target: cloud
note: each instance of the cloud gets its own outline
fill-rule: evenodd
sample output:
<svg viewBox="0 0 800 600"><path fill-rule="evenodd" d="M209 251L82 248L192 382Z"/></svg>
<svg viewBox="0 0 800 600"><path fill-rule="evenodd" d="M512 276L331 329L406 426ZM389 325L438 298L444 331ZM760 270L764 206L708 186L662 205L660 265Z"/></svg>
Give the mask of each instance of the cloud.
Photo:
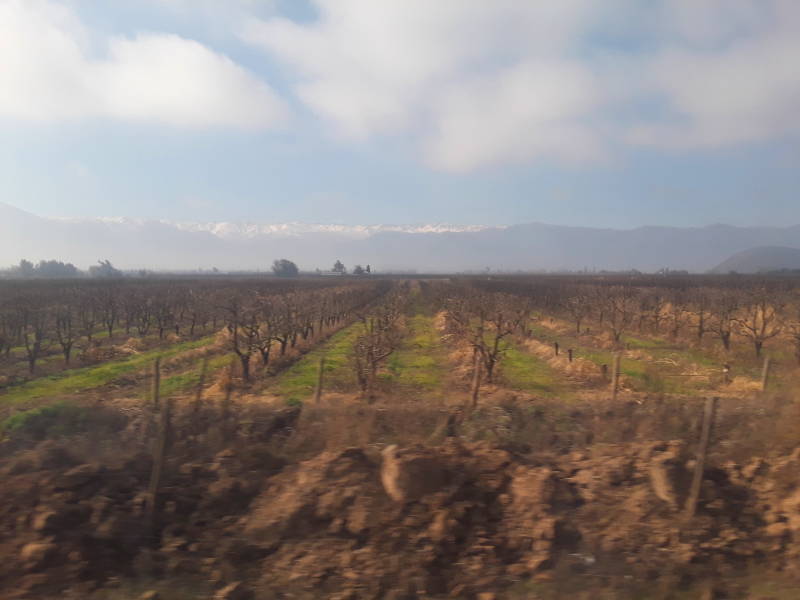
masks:
<svg viewBox="0 0 800 600"><path fill-rule="evenodd" d="M604 156L602 136L593 128L580 120L603 101L591 72L579 65L565 61L527 61L502 70L490 77L485 75L470 81L461 82L443 93L437 112L433 130L425 136L425 149L428 161L436 167L451 171L466 171L484 165L502 162L522 162L536 158L570 162L594 161Z"/></svg>
<svg viewBox="0 0 800 600"><path fill-rule="evenodd" d="M795 63L800 53L800 5L779 1L759 3L760 11L756 11L752 2L733 2L730 8L735 9L727 24L724 18L715 25L704 25L713 16L699 7L695 19L685 18L692 23L688 39L697 40L696 30L713 30L702 38L704 48L698 49L691 44L669 44L655 57L643 65L643 76L652 94L664 102L667 111L653 122L641 123L628 133L630 142L677 149L711 148L761 141L800 132L800 71ZM750 14L750 32L742 33L743 22L735 23L740 14ZM718 41L708 48L708 40Z"/></svg>
<svg viewBox="0 0 800 600"><path fill-rule="evenodd" d="M99 94L109 114L122 119L159 121L185 127L223 126L264 128L275 124L284 118L285 112L281 102L268 87L229 59L210 50L199 43L173 35L145 34L132 39L113 39L109 45L109 59L96 67L101 84Z"/></svg>
<svg viewBox="0 0 800 600"><path fill-rule="evenodd" d="M302 24L285 18L249 19L240 36L286 65L297 97L341 139L355 142L387 136L406 136L418 142L424 160L437 169L464 171L499 163L527 162L541 159L574 162L601 160L621 144L703 149L761 141L798 130L800 73L793 63L800 54L800 8L795 0L662 0L645 8L634 0L541 2L462 0L314 0L319 18Z"/></svg>
<svg viewBox="0 0 800 600"><path fill-rule="evenodd" d="M800 134L800 70L793 64L800 53L800 3L793 0L659 0L645 5L637 0L530 2L511 0L310 0L317 17L295 21L277 14L284 3L266 0L145 0L167 22L214 39L215 47L244 42L263 50L265 73L276 74L276 64L284 67L280 81L283 93L307 109L308 120L348 145L397 138L412 145L426 164L442 171L463 172L494 165L544 161L577 164L608 160L621 148L650 147L704 151ZM202 43L171 33L140 32L129 36L105 35L88 29L68 7L77 0L0 0L0 117L44 121L98 117L195 129L214 127L267 129L286 124L291 110L267 81Z"/></svg>
<svg viewBox="0 0 800 600"><path fill-rule="evenodd" d="M84 164L78 161L73 160L68 163L66 167L68 173L69 173L75 178L81 180L88 180L93 178L93 174L91 170Z"/></svg>
<svg viewBox="0 0 800 600"><path fill-rule="evenodd" d="M145 33L129 37L111 36L103 40L105 53L97 58L92 51L91 36L74 14L63 5L43 0L0 0L0 101L0 117L42 121L96 117L158 123L185 128L229 127L262 129L278 125L287 118L287 110L282 101L266 84L230 59L195 41L171 34Z"/></svg>
<svg viewBox="0 0 800 600"><path fill-rule="evenodd" d="M428 163L440 168L459 171L494 162L525 160L551 148L558 157L583 159L601 154L597 134L578 123L601 105L603 94L591 88L591 73L587 67L565 55L594 11L588 2L573 0L557 3L527 3L505 0L488 3L465 0L439 0L433 3L422 0L318 0L319 21L302 25L283 18L249 21L241 37L284 61L296 75L295 93L311 110L331 125L337 135L348 140L363 140L382 135L407 134L420 139Z"/></svg>

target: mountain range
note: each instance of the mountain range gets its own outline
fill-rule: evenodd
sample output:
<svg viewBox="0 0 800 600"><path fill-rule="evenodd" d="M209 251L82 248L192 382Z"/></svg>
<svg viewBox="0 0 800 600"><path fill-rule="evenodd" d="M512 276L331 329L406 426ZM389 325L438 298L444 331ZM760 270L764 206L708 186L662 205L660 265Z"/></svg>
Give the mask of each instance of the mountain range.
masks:
<svg viewBox="0 0 800 600"><path fill-rule="evenodd" d="M346 226L342 225L174 222L121 218L62 219L41 217L0 202L0 267L9 266L21 260L59 259L84 268L105 258L121 269L189 270L216 267L222 270L268 270L274 258L289 258L305 270L328 269L337 258L347 265L369 264L376 270L413 270L424 272L503 270L628 270L654 271L664 268L703 272L716 268L734 254L759 247L786 247L800 250L800 226L780 227L738 227L723 225L687 228L649 226L623 230L565 226L534 223L507 226L399 225Z"/></svg>
<svg viewBox="0 0 800 600"><path fill-rule="evenodd" d="M800 270L800 249L788 247L780 247L767 246L753 248L736 253L712 270L716 273L727 273L731 272L744 273L757 273L766 271L789 270Z"/></svg>

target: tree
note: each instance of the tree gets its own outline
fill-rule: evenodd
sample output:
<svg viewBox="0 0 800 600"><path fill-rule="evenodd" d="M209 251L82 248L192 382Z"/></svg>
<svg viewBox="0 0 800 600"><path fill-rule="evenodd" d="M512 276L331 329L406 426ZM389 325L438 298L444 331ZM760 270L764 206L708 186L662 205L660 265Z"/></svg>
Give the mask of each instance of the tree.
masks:
<svg viewBox="0 0 800 600"><path fill-rule="evenodd" d="M298 275L299 269L295 263L287 259L277 259L273 262L272 269L273 273L277 276L284 277L293 277Z"/></svg>
<svg viewBox="0 0 800 600"><path fill-rule="evenodd" d="M581 290L577 289L567 297L565 304L566 308L575 324L577 334L580 334L583 321L590 316L594 303L593 298Z"/></svg>
<svg viewBox="0 0 800 600"><path fill-rule="evenodd" d="M336 261L332 269L333 272L341 274L345 274L346 272L346 268L344 264L339 260L336 260Z"/></svg>
<svg viewBox="0 0 800 600"><path fill-rule="evenodd" d="M751 293L749 298L740 309L740 317L733 319L738 326L739 333L750 340L754 347L756 357L760 357L765 342L770 339L779 335L782 329L779 314L783 306L779 298L777 298L766 289L761 289Z"/></svg>
<svg viewBox="0 0 800 600"><path fill-rule="evenodd" d="M606 322L615 343L619 344L623 334L633 322L639 302L636 296L636 290L630 286L612 286L604 290L604 311L606 315Z"/></svg>
<svg viewBox="0 0 800 600"><path fill-rule="evenodd" d="M97 278L119 278L123 276L122 272L114 267L109 260L100 260L97 265L95 265L89 268L89 276Z"/></svg>
<svg viewBox="0 0 800 600"><path fill-rule="evenodd" d="M371 268L369 264L367 264L365 270L366 274L370 274L371 272Z"/></svg>
<svg viewBox="0 0 800 600"><path fill-rule="evenodd" d="M170 288L164 288L156 292L152 297L152 315L159 335L159 339L163 339L167 330L175 324L175 317L172 294Z"/></svg>
<svg viewBox="0 0 800 600"><path fill-rule="evenodd" d="M693 326L696 330L697 341L702 341L705 334L709 329L709 321L711 317L711 303L708 292L703 289L697 289L692 292L692 312L694 316L695 322Z"/></svg>
<svg viewBox="0 0 800 600"><path fill-rule="evenodd" d="M507 294L487 292L477 289L466 288L459 293L447 299L446 304L450 331L468 340L473 349L473 359L476 366L479 360L485 370L487 382L492 384L496 367L509 347L502 341L519 329L524 329L530 317L530 308L527 303L521 304L518 299Z"/></svg>
<svg viewBox="0 0 800 600"><path fill-rule="evenodd" d="M666 309L669 326L669 332L670 336L673 340L677 340L685 316L687 312L686 308L685 293L681 290L673 290L669 299Z"/></svg>
<svg viewBox="0 0 800 600"><path fill-rule="evenodd" d="M50 328L50 312L42 298L25 298L18 309L19 320L23 343L27 358L30 374L34 373L36 363L41 355L49 346L49 341L47 334Z"/></svg>
<svg viewBox="0 0 800 600"><path fill-rule="evenodd" d="M738 295L728 290L724 290L713 297L714 309L710 323L709 329L721 342L726 352L730 350L735 317L739 309L740 302Z"/></svg>
<svg viewBox="0 0 800 600"><path fill-rule="evenodd" d="M257 311L254 307L252 302L248 303L241 297L236 294L227 299L222 308L226 313L226 329L228 333L229 347L239 359L242 370L242 377L245 382L250 382L250 361L254 352L258 350L259 328Z"/></svg>
<svg viewBox="0 0 800 600"><path fill-rule="evenodd" d="M786 316L784 320L787 324L789 336L792 340L795 355L798 365L800 365L800 307L794 305L790 310L790 314Z"/></svg>
<svg viewBox="0 0 800 600"><path fill-rule="evenodd" d="M50 260L46 261L42 260L38 264L36 268L36 274L38 277L51 278L68 278L77 277L80 275L80 271L71 263L65 263L55 260Z"/></svg>
<svg viewBox="0 0 800 600"><path fill-rule="evenodd" d="M71 353L76 339L77 332L73 322L73 313L71 309L68 305L63 305L58 307L55 316L55 326L56 338L62 349L62 353L64 357L65 364L69 365Z"/></svg>
<svg viewBox="0 0 800 600"><path fill-rule="evenodd" d="M70 278L79 277L82 273L72 264L54 260L42 260L36 265L26 259L22 259L17 267L13 268L12 272L21 277L32 278L32 277L45 278Z"/></svg>
<svg viewBox="0 0 800 600"><path fill-rule="evenodd" d="M399 343L400 335L397 322L401 312L400 297L395 295L388 298L369 315L363 314L359 316L363 326L363 334L356 339L353 345L352 355L354 368L359 387L366 398L371 400L373 388L380 366L394 351Z"/></svg>
<svg viewBox="0 0 800 600"><path fill-rule="evenodd" d="M364 274L365 272L364 268L360 265L356 265L353 269L352 273L355 275L359 276Z"/></svg>
<svg viewBox="0 0 800 600"><path fill-rule="evenodd" d="M113 339L113 331L119 317L121 305L120 298L120 293L116 286L107 285L98 290L96 297L100 311L99 315L100 319L108 334L109 339Z"/></svg>
<svg viewBox="0 0 800 600"><path fill-rule="evenodd" d="M35 269L33 263L25 259L22 259L19 264L17 268L17 273L22 277L32 277L35 273Z"/></svg>
<svg viewBox="0 0 800 600"><path fill-rule="evenodd" d="M0 358L5 361L9 360L11 351L14 346L21 342L21 323L18 312L13 307L14 302L9 302L4 305L0 304Z"/></svg>

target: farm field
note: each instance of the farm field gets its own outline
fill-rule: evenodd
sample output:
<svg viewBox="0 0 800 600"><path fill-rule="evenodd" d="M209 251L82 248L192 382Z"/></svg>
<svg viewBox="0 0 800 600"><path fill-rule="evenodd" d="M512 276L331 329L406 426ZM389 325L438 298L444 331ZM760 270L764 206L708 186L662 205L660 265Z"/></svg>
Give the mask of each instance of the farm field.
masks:
<svg viewBox="0 0 800 600"><path fill-rule="evenodd" d="M0 0L0 600L800 600L800 68L800 0L590 2L443 0Z"/></svg>
<svg viewBox="0 0 800 600"><path fill-rule="evenodd" d="M540 277L293 280L184 281L12 285L0 289L0 430L2 551L13 558L0 568L0 589L18 589L35 598L61 591L76 598L211 597L227 589L231 597L348 597L513 598L627 598L790 597L797 580L790 566L800 550L800 529L796 528L799 410L800 295L793 279ZM707 451L699 464L699 445L707 428ZM384 589L385 581L405 582L403 589ZM699 476L694 499L688 482Z"/></svg>

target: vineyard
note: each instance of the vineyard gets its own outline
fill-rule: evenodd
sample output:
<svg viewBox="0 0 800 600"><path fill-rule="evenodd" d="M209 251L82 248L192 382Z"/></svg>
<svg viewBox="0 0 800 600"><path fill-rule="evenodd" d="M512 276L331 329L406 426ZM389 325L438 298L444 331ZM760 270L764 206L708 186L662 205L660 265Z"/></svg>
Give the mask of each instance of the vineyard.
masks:
<svg viewBox="0 0 800 600"><path fill-rule="evenodd" d="M182 279L0 282L1 551L10 558L0 568L1 597L168 598L653 598L792 597L800 546L800 497L796 483L800 365L800 289L794 279L733 276L552 276L417 278Z"/></svg>

